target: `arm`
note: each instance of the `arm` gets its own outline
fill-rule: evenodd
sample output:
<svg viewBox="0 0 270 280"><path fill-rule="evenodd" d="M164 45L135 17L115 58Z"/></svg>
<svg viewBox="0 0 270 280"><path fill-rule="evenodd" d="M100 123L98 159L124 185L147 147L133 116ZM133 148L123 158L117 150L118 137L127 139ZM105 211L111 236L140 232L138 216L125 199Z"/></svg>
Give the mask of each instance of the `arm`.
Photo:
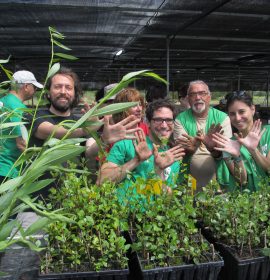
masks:
<svg viewBox="0 0 270 280"><path fill-rule="evenodd" d="M123 180L126 176L128 172L132 172L140 163L146 160L152 155L152 151L149 150L143 131L139 130L140 131L136 132L136 137L137 143L133 139L133 144L136 152L136 156L132 159L120 165L110 162L104 163L101 167L98 180L98 184L102 184L106 179L110 179L110 181L117 182L119 182ZM118 153L117 156L124 159L123 154ZM111 151L112 152L114 152L115 145ZM122 161L122 159L119 160Z"/></svg>
<svg viewBox="0 0 270 280"><path fill-rule="evenodd" d="M55 138L60 139L64 137L68 131L67 129L66 129L62 126L55 125L47 121L44 121L38 126L35 132L35 137L44 140L50 137L54 137ZM79 128L75 130L69 135L69 138L78 138L86 136L87 133L81 128Z"/></svg>
<svg viewBox="0 0 270 280"><path fill-rule="evenodd" d="M132 159L123 165L121 166L111 162L104 163L101 167L99 174L99 177L97 183L100 184L109 179L110 181L118 183L119 182L126 178L128 172L132 172L140 163L140 161L138 157L137 156Z"/></svg>

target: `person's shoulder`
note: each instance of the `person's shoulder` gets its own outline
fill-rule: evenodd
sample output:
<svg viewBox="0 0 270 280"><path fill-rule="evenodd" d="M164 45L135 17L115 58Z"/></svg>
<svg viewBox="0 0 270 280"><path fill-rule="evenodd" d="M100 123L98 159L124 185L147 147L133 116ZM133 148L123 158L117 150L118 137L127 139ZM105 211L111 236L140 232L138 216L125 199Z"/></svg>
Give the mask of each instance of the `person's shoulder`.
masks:
<svg viewBox="0 0 270 280"><path fill-rule="evenodd" d="M227 113L224 112L216 108L212 107L210 107L212 111L216 114L218 114L222 116L228 116Z"/></svg>

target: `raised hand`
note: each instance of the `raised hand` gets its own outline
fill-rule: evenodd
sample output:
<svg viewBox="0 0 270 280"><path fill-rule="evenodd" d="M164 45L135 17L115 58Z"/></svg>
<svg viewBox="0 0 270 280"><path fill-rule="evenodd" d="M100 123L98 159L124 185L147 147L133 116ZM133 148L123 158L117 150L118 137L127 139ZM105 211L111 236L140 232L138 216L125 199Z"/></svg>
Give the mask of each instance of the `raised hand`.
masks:
<svg viewBox="0 0 270 280"><path fill-rule="evenodd" d="M106 143L108 144L113 143L119 141L123 139L136 139L136 136L133 134L141 128L136 127L140 120L135 117L135 116L131 115L116 124L110 124L109 119L110 121L110 116L104 116L104 126L102 136L102 140Z"/></svg>
<svg viewBox="0 0 270 280"><path fill-rule="evenodd" d="M139 129L136 133L135 131L136 139L137 140L133 140L133 144L138 157L141 162L146 160L152 155L152 151L149 148L147 144L144 132L139 128Z"/></svg>
<svg viewBox="0 0 270 280"><path fill-rule="evenodd" d="M234 134L238 142L243 145L250 151L254 151L258 147L260 140L262 136L265 131L265 127L262 131L261 129L262 123L260 120L256 120L253 125L246 137L241 137L237 134L236 133Z"/></svg>
<svg viewBox="0 0 270 280"><path fill-rule="evenodd" d="M222 127L219 123L217 124L212 124L209 129L207 133L207 134L202 136L201 139L203 143L210 152L212 152L214 149L216 145L216 142L213 141L213 136L215 133L219 133L222 134Z"/></svg>
<svg viewBox="0 0 270 280"><path fill-rule="evenodd" d="M215 150L222 151L226 152L230 154L234 157L239 157L240 153L240 149L241 145L239 142L239 141L232 140L229 138L225 136L220 133L216 133L212 135L213 140L216 144L218 146L214 147Z"/></svg>
<svg viewBox="0 0 270 280"><path fill-rule="evenodd" d="M186 153L190 153L191 154L195 153L197 149L200 145L201 143L201 139L198 137L193 137L186 134L182 134L182 137L176 140L175 142L184 148Z"/></svg>
<svg viewBox="0 0 270 280"><path fill-rule="evenodd" d="M183 149L181 145L176 145L176 146L166 151L162 152L158 152L158 148L155 144L154 146L154 150L153 148L155 166L162 170L163 170L174 163L175 161L182 160L185 154L184 147Z"/></svg>

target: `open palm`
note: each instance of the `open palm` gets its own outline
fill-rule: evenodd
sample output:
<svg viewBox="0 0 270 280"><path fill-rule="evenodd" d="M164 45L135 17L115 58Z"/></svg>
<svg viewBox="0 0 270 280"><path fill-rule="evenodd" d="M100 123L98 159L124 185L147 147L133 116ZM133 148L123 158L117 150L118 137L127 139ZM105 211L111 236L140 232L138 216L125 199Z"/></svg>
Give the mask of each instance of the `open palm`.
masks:
<svg viewBox="0 0 270 280"><path fill-rule="evenodd" d="M235 134L235 138L236 137L238 142L243 145L249 150L255 150L258 146L261 138L265 130L266 129L261 130L261 126L262 124L260 120L256 120L253 125L246 137L242 138L239 135Z"/></svg>
<svg viewBox="0 0 270 280"><path fill-rule="evenodd" d="M238 157L240 154L240 150L241 144L237 141L231 139L219 133L215 133L214 135L213 133L213 140L216 144L215 150L227 152L228 153L235 157Z"/></svg>

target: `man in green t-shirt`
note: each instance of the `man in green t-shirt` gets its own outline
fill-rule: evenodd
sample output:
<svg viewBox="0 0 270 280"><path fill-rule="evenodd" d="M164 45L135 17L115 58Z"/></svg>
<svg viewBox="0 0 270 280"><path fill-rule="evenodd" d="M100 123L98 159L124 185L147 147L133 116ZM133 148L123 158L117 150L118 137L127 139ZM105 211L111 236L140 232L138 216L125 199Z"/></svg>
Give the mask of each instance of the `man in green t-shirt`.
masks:
<svg viewBox="0 0 270 280"><path fill-rule="evenodd" d="M1 122L21 122L23 112L26 107L23 102L32 98L37 88L43 88L42 84L38 83L33 73L23 70L15 72L12 78L11 83L10 89L9 93L0 99L0 110L2 117ZM25 141L22 134L23 126L17 126L5 129L0 128L0 183L4 181L6 177L9 178L15 178L18 174L18 170L13 166L16 161L19 157L21 153L25 148ZM12 136L12 138L6 138L6 136Z"/></svg>
<svg viewBox="0 0 270 280"><path fill-rule="evenodd" d="M142 131L136 132L136 141L128 140L122 140L114 144L107 158L107 162L101 166L98 182L100 184L107 180L118 183L123 182L125 188L133 187L137 180L147 179L154 180L158 179L161 183L162 188L168 190L175 184L179 170L179 161L184 155L184 149L178 145L170 149L167 143L173 133L175 116L174 112L175 108L173 103L166 99L158 99L149 104L146 110L146 116L149 127L149 135L147 138ZM136 189L132 190L136 193Z"/></svg>

